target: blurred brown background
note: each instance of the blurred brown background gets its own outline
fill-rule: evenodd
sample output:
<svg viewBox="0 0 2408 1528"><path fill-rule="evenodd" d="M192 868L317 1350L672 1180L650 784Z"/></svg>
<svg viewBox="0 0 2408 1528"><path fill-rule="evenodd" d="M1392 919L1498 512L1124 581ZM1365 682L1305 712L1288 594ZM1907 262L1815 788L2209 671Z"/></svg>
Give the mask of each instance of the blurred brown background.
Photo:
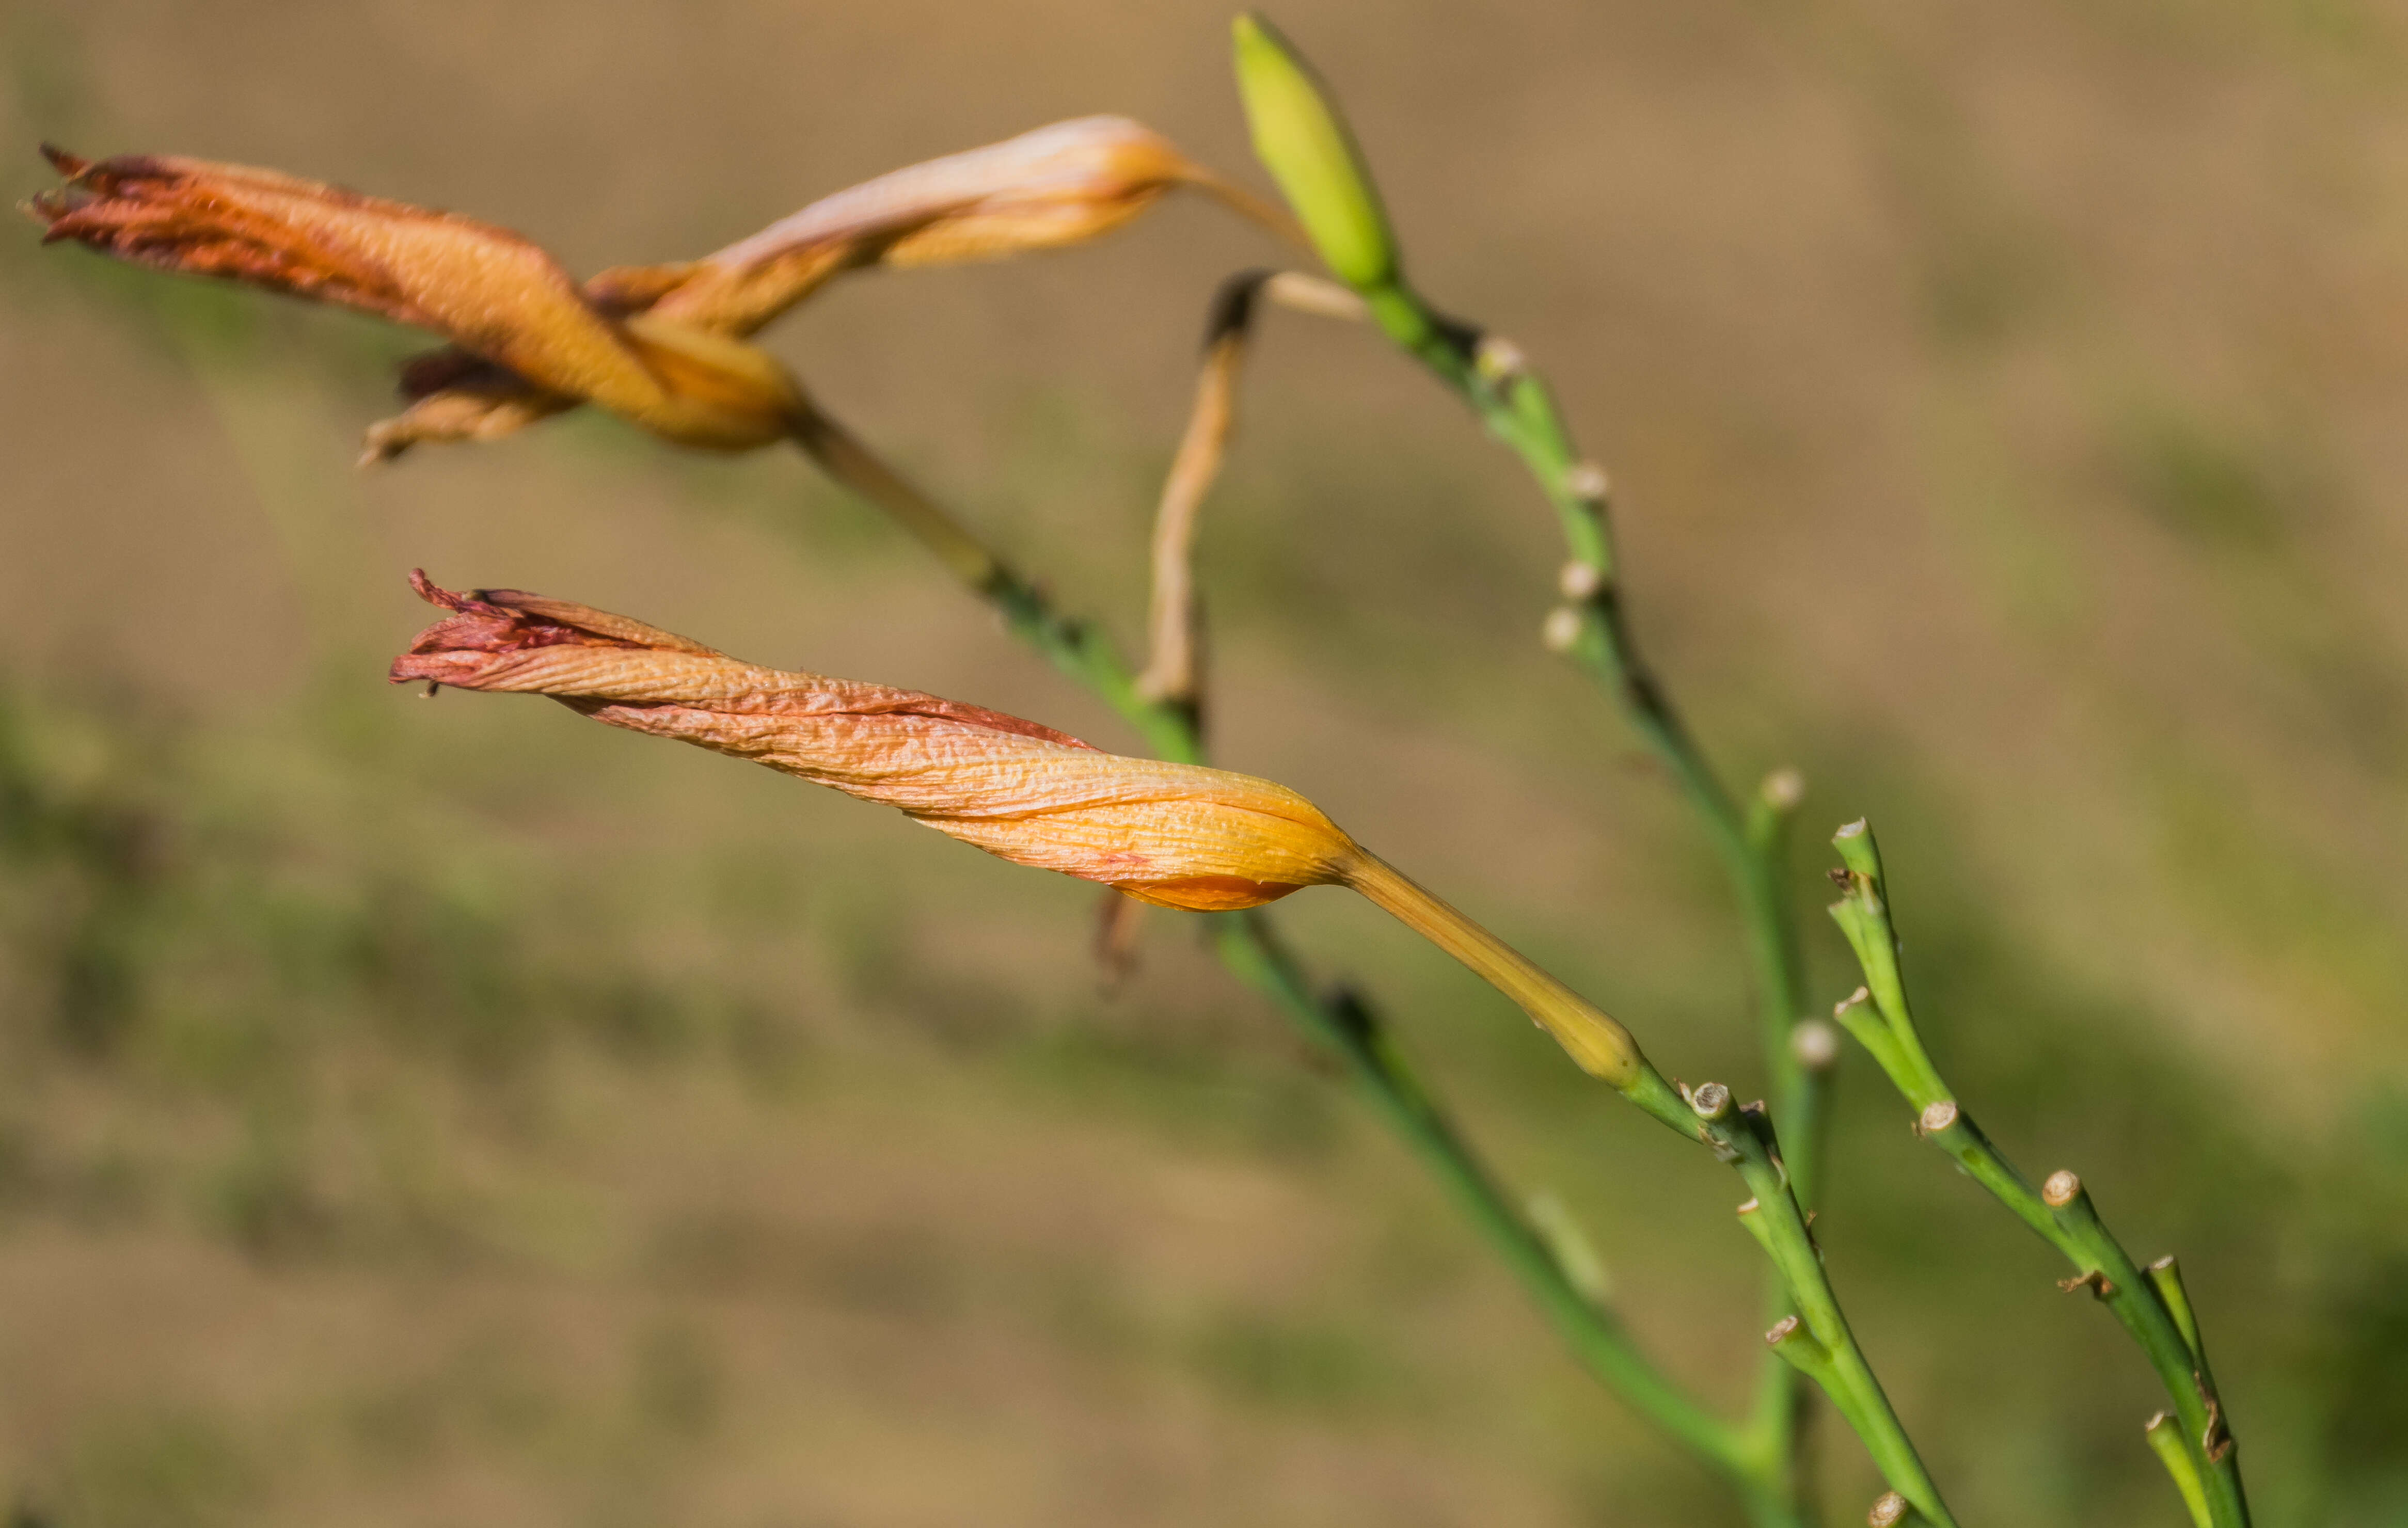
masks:
<svg viewBox="0 0 2408 1528"><path fill-rule="evenodd" d="M1108 994L1086 953L1093 889L1012 870L856 803L513 700L388 691L381 664L425 621L402 576L527 587L633 613L759 660L928 688L1134 745L885 525L784 453L699 461L591 416L360 478L348 464L410 336L36 246L30 224L0 241L0 1487L26 1524L122 1525L1684 1524L1737 1521L1715 1483L1584 1379L1430 1185L1168 914L1149 920L1141 974ZM2408 1521L2408 15L2368 0L1350 6L1297 0L1274 13L1344 93L1427 293L1523 343L1614 478L1640 628L1719 758L1739 777L1795 762L1812 781L1798 875L1821 1002L1853 985L1815 889L1830 825L1872 814L1942 1067L2028 1170L2077 1166L2137 1254L2183 1253L2266 1525ZM193 5L8 0L0 22L10 197L46 184L34 142L258 162L518 226L578 268L698 253L852 180L1072 114L1129 112L1254 183L1213 5ZM1206 536L1221 757L1286 782L1627 1019L1670 1072L1755 1085L1735 928L1701 841L1612 715L1535 640L1560 554L1545 507L1452 402L1368 335L1275 315ZM846 281L771 336L820 396L1085 609L1134 638L1150 500L1180 423L1211 284L1276 252L1208 205L1175 201L1104 246L1018 264ZM1967 1522L2176 1523L2180 1509L2139 1437L2153 1381L2104 1315L2055 1291L2052 1255L1907 1136L1904 1107L1852 1055L1821 1234L1864 1341ZM1315 967L1362 983L1515 1178L1578 1207L1651 1348L1735 1405L1757 1355L1755 1267L1725 1176L1586 1087L1502 1002L1354 899L1311 893L1281 912ZM1878 1489L1851 1440L1826 1438L1836 1521Z"/></svg>

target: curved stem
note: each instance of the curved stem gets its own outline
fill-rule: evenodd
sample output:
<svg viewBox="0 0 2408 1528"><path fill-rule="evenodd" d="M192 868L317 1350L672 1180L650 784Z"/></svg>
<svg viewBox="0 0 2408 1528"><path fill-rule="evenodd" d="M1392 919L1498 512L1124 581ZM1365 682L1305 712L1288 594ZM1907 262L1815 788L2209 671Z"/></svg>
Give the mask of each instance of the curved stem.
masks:
<svg viewBox="0 0 2408 1528"><path fill-rule="evenodd" d="M1789 1131L1793 1187L1810 1206L1819 1176L1826 1083L1822 1071L1800 1064L1793 1041L1804 1007L1794 916L1780 886L1784 862L1779 836L1751 835L1748 815L1717 776L1641 650L1627 623L1610 516L1610 486L1604 471L1579 455L1550 390L1514 347L1434 311L1412 290L1398 286L1366 293L1367 309L1385 334L1470 406L1493 436L1514 452L1556 511L1570 556L1562 592L1567 602L1549 623L1549 638L1611 695L1694 808L1737 896L1757 999L1760 1045L1774 1112ZM1795 1467L1803 1419L1790 1367L1768 1357L1761 1378L1755 1425L1789 1471Z"/></svg>
<svg viewBox="0 0 2408 1528"><path fill-rule="evenodd" d="M1223 283L1207 325L1206 356L1188 422L1165 481L1156 510L1151 553L1150 657L1137 686L1145 696L1196 712L1199 694L1200 616L1193 566L1193 551L1202 504L1217 478L1235 425L1237 383L1250 336L1254 302L1270 273L1249 270Z"/></svg>

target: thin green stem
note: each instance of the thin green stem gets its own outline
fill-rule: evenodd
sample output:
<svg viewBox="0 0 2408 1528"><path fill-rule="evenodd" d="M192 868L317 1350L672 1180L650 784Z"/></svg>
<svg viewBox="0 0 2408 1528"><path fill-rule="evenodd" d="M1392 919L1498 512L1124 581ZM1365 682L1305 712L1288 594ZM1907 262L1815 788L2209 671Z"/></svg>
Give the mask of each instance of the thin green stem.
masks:
<svg viewBox="0 0 2408 1528"><path fill-rule="evenodd" d="M2144 1430L2146 1438L2167 1470L2186 1506L2194 1528L2214 1528L2213 1510L2192 1458L2181 1435L2181 1427L2170 1414L2161 1412L2151 1419Z"/></svg>
<svg viewBox="0 0 2408 1528"><path fill-rule="evenodd" d="M2162 1260L2144 1273L2099 1218L2086 1185L2071 1172L2056 1172L2037 1192L1963 1109L1928 1057L1908 1002L1878 846L1861 820L1842 827L1833 840L1845 865L1846 893L1830 910L1865 972L1866 985L1836 1016L1867 1048L1917 1113L1916 1132L1950 1156L1975 1181L2069 1261L2076 1271L2063 1287L2089 1290L2140 1345L2172 1403L2173 1437L2153 1424L2149 1440L2160 1452L2177 1441L2189 1469L2173 1475L2188 1502L2195 1486L2214 1528L2247 1528L2250 1521L2234 1443L2200 1337L2197 1319L2172 1259Z"/></svg>
<svg viewBox="0 0 2408 1528"><path fill-rule="evenodd" d="M1610 1390L1731 1481L1762 1528L1799 1528L1799 1521L1756 1437L1707 1412L1645 1357L1618 1316L1591 1297L1469 1145L1387 1037L1375 1013L1352 992L1319 997L1262 913L1211 914L1213 949L1231 972L1264 993L1315 1044L1340 1059L1355 1090L1438 1178L1484 1238L1521 1281L1578 1361ZM1162 758L1201 764L1204 751L1193 705L1148 695L1108 638L1091 625L1059 615L1042 592L832 420L815 412L794 431L796 444L837 480L887 511L1003 616L1008 629L1113 707Z"/></svg>
<svg viewBox="0 0 2408 1528"><path fill-rule="evenodd" d="M1400 283L1363 294L1370 315L1387 336L1464 399L1493 436L1515 453L1556 511L1570 555L1562 585L1566 601L1549 623L1549 639L1609 693L1692 806L1737 894L1758 1005L1760 1040L1770 1096L1790 1141L1793 1190L1810 1207L1819 1176L1825 1085L1821 1069L1802 1064L1794 1043L1803 992L1794 916L1781 887L1784 847L1779 832L1752 832L1752 816L1722 782L1640 649L1627 620L1611 519L1609 484L1604 472L1580 455L1548 386L1514 348L1440 314ZM1769 1360L1762 1373L1754 1424L1792 1468L1803 1421L1790 1367Z"/></svg>
<svg viewBox="0 0 2408 1528"><path fill-rule="evenodd" d="M1392 1044L1378 1016L1350 991L1318 995L1261 913L1214 914L1214 947L1229 968L1270 999L1307 1035L1341 1062L1356 1092L1423 1161L1497 1253L1524 1283L1562 1339L1588 1368L1643 1414L1747 1492L1762 1489L1762 1466L1735 1428L1706 1411L1642 1356L1619 1317L1584 1292L1559 1258L1456 1131Z"/></svg>

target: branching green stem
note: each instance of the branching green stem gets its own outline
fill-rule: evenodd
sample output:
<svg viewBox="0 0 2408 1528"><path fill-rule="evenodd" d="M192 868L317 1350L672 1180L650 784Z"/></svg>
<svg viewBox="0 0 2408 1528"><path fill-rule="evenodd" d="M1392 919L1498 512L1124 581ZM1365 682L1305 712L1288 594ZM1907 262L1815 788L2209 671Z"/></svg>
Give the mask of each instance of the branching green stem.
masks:
<svg viewBox="0 0 2408 1528"><path fill-rule="evenodd" d="M1626 1090L1626 1095L1670 1127L1701 1141L1738 1171L1753 1196L1740 1207L1741 1220L1772 1262L1813 1348L1784 1352L1784 1343L1772 1340L1773 1359L1814 1378L1856 1432L1891 1488L1942 1528L1955 1528L1953 1519L1853 1335L1829 1283L1803 1210L1794 1192L1772 1121L1760 1104L1733 1107L1727 1089L1717 1083L1703 1083L1682 1099L1648 1067L1646 1073L1660 1092L1645 1097L1643 1089Z"/></svg>
<svg viewBox="0 0 2408 1528"><path fill-rule="evenodd" d="M1268 996L1316 1046L1343 1064L1352 1086L1438 1178L1472 1224L1522 1283L1578 1361L1612 1392L1730 1480L1767 1528L1799 1522L1784 1491L1775 1489L1763 1439L1706 1411L1641 1352L1619 1315L1584 1292L1581 1274L1570 1268L1461 1135L1392 1043L1373 1008L1349 991L1319 994L1261 912L1211 914L1214 952L1235 975ZM1001 613L1009 630L1114 708L1161 758L1201 764L1205 752L1189 697L1152 697L1101 631L1056 612L1045 593L828 417L815 413L794 432L796 444L837 480L886 511Z"/></svg>
<svg viewBox="0 0 2408 1528"><path fill-rule="evenodd" d="M1862 821L1842 827L1833 841L1845 865L1846 893L1830 911L1858 957L1866 985L1834 1015L1871 1053L1917 1113L1915 1130L2071 1263L2076 1275L2063 1283L2069 1292L2087 1288L2140 1345L2168 1392L2185 1470L2168 1464L2187 1503L2197 1492L2213 1528L2248 1528L2249 1514L2238 1470L2237 1451L2203 1349L2194 1312L2172 1258L2162 1259L2144 1274L2100 1221L2081 1180L2071 1172L2054 1173L2037 1192L1959 1105L1928 1056L1909 1006L1878 847ZM2174 1439L2153 1422L2149 1439L2163 1456Z"/></svg>

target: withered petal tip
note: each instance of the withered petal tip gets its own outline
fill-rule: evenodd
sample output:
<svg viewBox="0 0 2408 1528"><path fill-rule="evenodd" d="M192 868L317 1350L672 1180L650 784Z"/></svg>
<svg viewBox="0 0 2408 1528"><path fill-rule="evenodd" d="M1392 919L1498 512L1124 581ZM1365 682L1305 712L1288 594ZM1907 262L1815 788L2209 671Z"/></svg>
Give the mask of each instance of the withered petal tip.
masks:
<svg viewBox="0 0 2408 1528"><path fill-rule="evenodd" d="M428 578L423 568L412 568L409 577L410 587L424 602L459 613L478 613L493 615L508 619L511 613L485 602L480 596L486 592L480 591L466 595L444 589Z"/></svg>

